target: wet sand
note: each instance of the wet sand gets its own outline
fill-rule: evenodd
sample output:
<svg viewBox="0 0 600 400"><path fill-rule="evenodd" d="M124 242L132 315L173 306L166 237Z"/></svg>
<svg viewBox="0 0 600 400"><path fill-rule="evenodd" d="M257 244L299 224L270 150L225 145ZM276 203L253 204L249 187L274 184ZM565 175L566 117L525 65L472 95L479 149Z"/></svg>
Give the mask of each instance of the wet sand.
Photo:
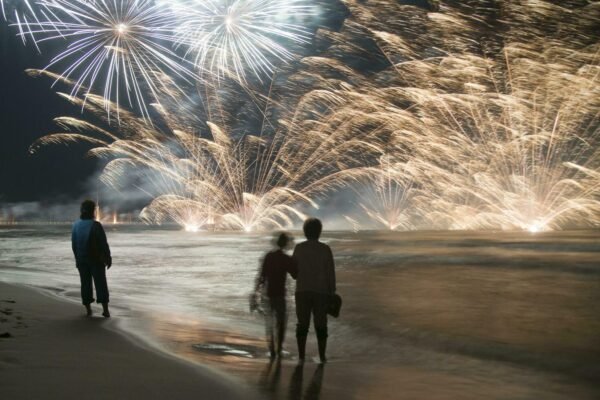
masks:
<svg viewBox="0 0 600 400"><path fill-rule="evenodd" d="M539 381L533 386L531 376L506 382L502 379L479 380L461 371L438 370L420 367L409 359L403 367L382 358L381 363L368 362L369 354L356 357L334 356L325 366L316 363L316 344L313 337L309 338L308 351L309 359L302 367L296 363L293 337L287 338L289 352L282 360L271 362L267 357L263 341L242 334L208 329L202 323L145 316L136 322L148 325L135 329L149 332L147 339L118 332L118 317L108 320L99 316L100 308L96 306L94 318L82 317L83 307L29 287L0 283L0 334L7 332L12 336L0 339L0 385L4 399L73 399L77 398L96 399L117 398L140 399L250 399L254 398L308 400L351 399L477 399L486 398L503 399L564 398L593 399L594 393L563 381L547 382ZM171 357L146 344L153 337L170 338L165 343L156 345L185 359L216 367L242 379L247 385L207 368ZM221 348L212 349L215 343L252 354L252 359L239 354L227 354ZM331 344L334 354L341 354L334 339ZM449 362L447 353L440 362Z"/></svg>
<svg viewBox="0 0 600 400"><path fill-rule="evenodd" d="M583 342L580 346L588 346L588 354L582 356L576 348L572 354L568 350L578 340L569 341L572 332L565 332L565 340L560 347L556 341L548 344L554 348L540 349L541 356L535 347L519 346L519 342L511 338L485 340L478 335L484 330L497 331L493 326L479 327L477 321L485 325L486 320L472 315L472 310L459 304L448 304L442 314L463 321L456 324L457 330L438 338L433 325L438 315L431 305L415 302L398 307L395 311L401 315L385 315L391 325L414 318L414 322L428 323L429 332L404 328L400 324L390 335L390 326L380 326L380 331L373 331L369 319L378 317L374 311L361 308L368 298L375 299L385 283L381 282L376 291L368 285L363 286L361 299L356 291L345 301L346 313L341 317L361 322L351 331L338 321L330 320L329 362L323 366L318 365L315 332L310 332L307 349L308 360L301 368L297 364L295 342L292 329L288 329L285 357L281 361L269 362L265 340L236 331L207 329L210 324L167 315L141 316L132 331L145 332L151 338L157 338L160 345L179 356L224 370L252 385L267 399L329 400L342 399L396 399L400 400L445 399L513 399L594 400L600 395L600 389L592 377L597 371L595 347ZM413 283L388 279L388 284L408 295ZM435 278L423 270L421 283L435 286ZM472 298L473 306L483 306L487 293ZM368 342L349 341L361 329L361 337L369 338ZM453 295L436 293L436 301L450 300ZM338 275L347 281L361 279L345 272ZM350 293L350 287L345 287L345 293ZM290 316L290 326L296 317ZM504 332L498 329L498 336Z"/></svg>
<svg viewBox="0 0 600 400"><path fill-rule="evenodd" d="M127 337L112 330L115 322L99 316L100 310L96 306L96 316L89 318L83 316L83 307L51 297L31 288L0 283L0 337L0 365L0 386L3 399L143 399L186 399L195 398L218 399L246 399L254 397L253 392L243 385L207 368L182 361L134 343Z"/></svg>
<svg viewBox="0 0 600 400"><path fill-rule="evenodd" d="M338 271L338 288L345 300L340 320L330 319L329 363L321 369L314 360L300 369L296 367L293 310L289 318L286 346L290 354L280 363L268 363L264 339L234 329L210 330L207 323L166 314L141 317L144 325L134 328L162 341L162 345L185 358L215 366L243 378L273 399L573 399L599 399L600 315L600 277L597 270L597 252L579 252L576 259L562 248L548 255L531 252L528 245L509 238L508 247L517 249L510 253L480 243L472 247L435 247L415 250L416 260L410 253L410 249L398 247L403 242L378 240L378 247L361 249L362 242L336 242L335 249L341 261ZM307 353L316 358L316 340L311 331ZM356 253L369 254L361 258L354 257ZM398 253L409 257L399 259Z"/></svg>

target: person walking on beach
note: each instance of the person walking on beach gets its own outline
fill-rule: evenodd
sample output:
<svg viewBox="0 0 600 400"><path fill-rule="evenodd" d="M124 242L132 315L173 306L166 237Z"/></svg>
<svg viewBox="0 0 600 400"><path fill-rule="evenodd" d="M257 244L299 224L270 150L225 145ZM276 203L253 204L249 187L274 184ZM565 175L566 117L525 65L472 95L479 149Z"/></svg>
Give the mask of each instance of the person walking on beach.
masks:
<svg viewBox="0 0 600 400"><path fill-rule="evenodd" d="M255 295L258 293L262 286L266 286L266 291L268 299L268 308L265 318L267 337L269 344L270 355L272 359L277 356L281 357L283 344L287 322L286 287L286 280L288 272L294 278L296 274L296 269L293 258L283 252L291 241L291 237L285 233L280 233L277 238L276 243L277 249L269 252L265 255L256 280L255 291Z"/></svg>
<svg viewBox="0 0 600 400"><path fill-rule="evenodd" d="M92 200L85 200L81 205L81 214L80 219L73 224L72 231L72 248L76 262L76 266L79 272L81 284L81 294L82 302L86 309L87 317L92 315L91 303L94 301L93 294L92 279L96 289L97 303L101 303L103 307L103 311L102 315L107 318L111 316L108 308L109 298L109 293L106 278L106 268L110 268L112 264L112 260L110 251L105 232L100 222L94 220L95 217L96 205Z"/></svg>
<svg viewBox="0 0 600 400"><path fill-rule="evenodd" d="M329 298L336 292L336 281L333 254L329 246L318 240L322 230L322 224L320 220L315 218L309 218L304 223L303 230L307 240L296 245L293 254L297 269L295 300L296 305L297 323L296 335L300 362L304 363L306 344L310 321L312 314L318 343L319 356L321 363L326 363L326 350L328 334L327 321L327 309Z"/></svg>

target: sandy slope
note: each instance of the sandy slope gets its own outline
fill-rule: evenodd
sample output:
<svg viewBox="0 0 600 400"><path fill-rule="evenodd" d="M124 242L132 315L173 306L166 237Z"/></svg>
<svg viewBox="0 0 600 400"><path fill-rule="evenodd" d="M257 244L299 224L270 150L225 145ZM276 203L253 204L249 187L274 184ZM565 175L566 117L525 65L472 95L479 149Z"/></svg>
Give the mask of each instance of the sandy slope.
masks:
<svg viewBox="0 0 600 400"><path fill-rule="evenodd" d="M223 399L252 398L251 392L237 383L205 368L189 364L134 344L127 338L107 328L115 322L98 316L87 318L83 316L83 307L56 299L30 288L0 283L0 334L9 333L10 337L0 339L0 386L3 399Z"/></svg>

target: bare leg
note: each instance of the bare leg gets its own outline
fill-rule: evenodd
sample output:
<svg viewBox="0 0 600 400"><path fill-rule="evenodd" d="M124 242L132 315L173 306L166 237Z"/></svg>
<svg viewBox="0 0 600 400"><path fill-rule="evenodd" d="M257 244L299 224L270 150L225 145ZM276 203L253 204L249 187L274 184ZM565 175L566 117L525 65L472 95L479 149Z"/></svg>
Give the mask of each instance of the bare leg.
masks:
<svg viewBox="0 0 600 400"><path fill-rule="evenodd" d="M102 303L103 308L103 312L102 314L105 318L109 318L110 317L110 313L108 307L108 303L106 302L104 303Z"/></svg>
<svg viewBox="0 0 600 400"><path fill-rule="evenodd" d="M327 359L326 358L326 352L327 338L325 337L318 337L318 349L319 353L320 361L322 364L326 363Z"/></svg>
<svg viewBox="0 0 600 400"><path fill-rule="evenodd" d="M305 357L305 352L307 337L306 335L297 335L297 340L298 352L299 362L300 364L304 363Z"/></svg>
<svg viewBox="0 0 600 400"><path fill-rule="evenodd" d="M304 363L306 343L312 309L312 299L310 293L295 293L296 307L297 322L296 333L299 363Z"/></svg>

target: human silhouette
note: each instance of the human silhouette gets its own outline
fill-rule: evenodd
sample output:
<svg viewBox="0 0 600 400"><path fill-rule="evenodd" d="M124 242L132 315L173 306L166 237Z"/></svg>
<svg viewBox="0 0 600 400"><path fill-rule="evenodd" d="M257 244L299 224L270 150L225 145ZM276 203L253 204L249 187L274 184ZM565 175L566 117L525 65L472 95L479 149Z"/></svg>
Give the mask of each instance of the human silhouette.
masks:
<svg viewBox="0 0 600 400"><path fill-rule="evenodd" d="M103 307L103 311L102 315L107 318L111 316L108 308L109 298L109 293L106 278L106 268L110 268L112 264L112 260L110 250L104 230L100 222L94 220L95 216L96 204L91 200L85 200L81 205L81 214L80 219L73 224L72 233L72 247L80 277L81 285L81 294L82 302L86 309L87 317L92 315L91 303L94 301L93 293L92 280L96 289L97 303L101 303Z"/></svg>
<svg viewBox="0 0 600 400"><path fill-rule="evenodd" d="M328 334L327 321L327 308L329 297L336 292L336 281L333 255L330 247L318 240L322 230L322 222L315 218L309 218L304 223L303 230L307 240L296 245L293 254L297 270L297 280L295 297L297 320L297 327L296 331L299 359L300 363L304 362L306 343L310 321L312 316L318 342L319 355L321 363L326 363L326 350Z"/></svg>
<svg viewBox="0 0 600 400"><path fill-rule="evenodd" d="M271 359L281 355L287 322L286 287L287 273L295 277L296 273L296 269L293 259L283 251L291 241L291 237L285 233L280 233L276 240L276 249L267 253L264 258L262 263L256 280L255 291L255 296L261 288L266 285L266 292L268 299L268 306L265 315L265 321Z"/></svg>

